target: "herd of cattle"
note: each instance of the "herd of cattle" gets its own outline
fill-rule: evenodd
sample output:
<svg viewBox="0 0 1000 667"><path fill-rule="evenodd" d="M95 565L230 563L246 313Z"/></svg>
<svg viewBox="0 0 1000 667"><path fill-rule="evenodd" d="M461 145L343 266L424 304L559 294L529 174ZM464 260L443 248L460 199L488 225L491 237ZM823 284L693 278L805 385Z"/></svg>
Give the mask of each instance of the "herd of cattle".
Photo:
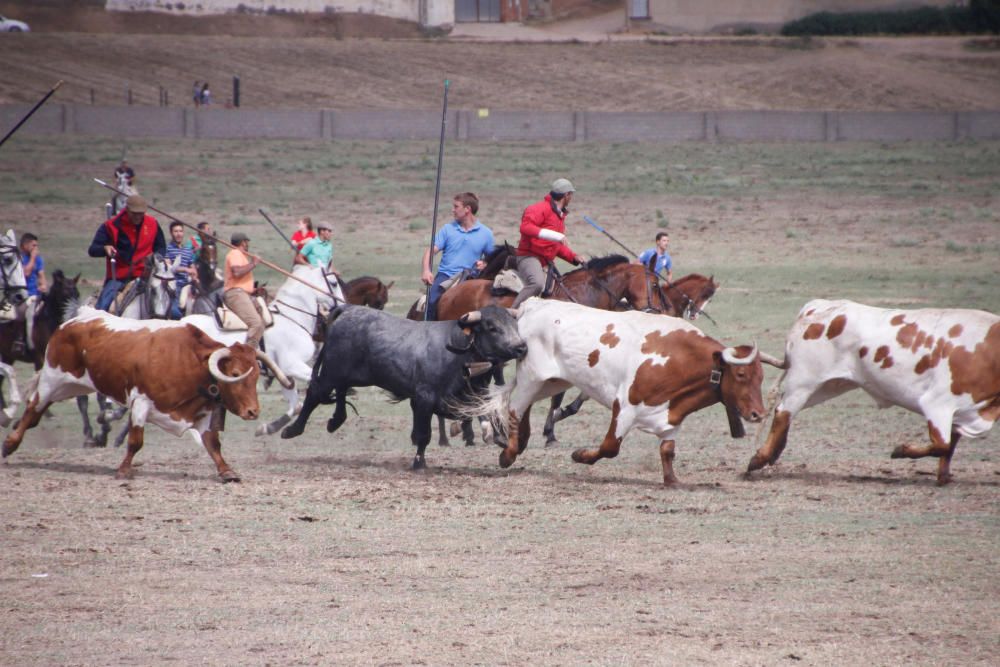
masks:
<svg viewBox="0 0 1000 667"><path fill-rule="evenodd" d="M764 363L784 369L782 396L775 409L768 439L749 462L748 472L776 463L785 447L791 422L796 413L855 388L864 389L881 407L900 406L925 416L931 443L925 447L903 445L892 451L892 458L939 457L938 484L950 482L949 464L960 436L983 436L1000 416L1000 317L983 311L957 309L883 310L847 301L814 300L804 305L787 337L782 360L759 351L756 345L725 346L681 318L635 311L609 311L535 297L517 311L489 306L450 322L414 322L360 306L340 305L330 313L326 337L312 371L301 413L282 432L283 439L301 435L312 412L320 403L336 405L326 429L334 433L346 419L347 394L353 387L378 386L410 404L413 415L411 442L418 448L413 468L422 468L433 415L455 418L488 415L495 426L501 467L510 466L528 445L532 404L574 386L612 412L609 426L598 447L574 450L572 460L589 464L618 455L623 439L633 427L657 435L665 485L674 484L675 442L685 417L696 411L722 402L735 438L743 434L742 421L761 422L766 415L761 389ZM25 411L3 444L2 457L9 457L52 403L97 391L130 408L127 455L116 473L124 478L132 475L132 460L143 444L143 426L152 423L175 435L190 433L207 448L224 482L240 479L222 457L219 434L227 411L247 420L259 417L257 384L263 364L286 390L294 384L267 355L239 343L226 344L187 322L124 320L90 308L82 309L50 338L43 367L27 390ZM515 379L506 386L489 389L490 369L516 359Z"/></svg>

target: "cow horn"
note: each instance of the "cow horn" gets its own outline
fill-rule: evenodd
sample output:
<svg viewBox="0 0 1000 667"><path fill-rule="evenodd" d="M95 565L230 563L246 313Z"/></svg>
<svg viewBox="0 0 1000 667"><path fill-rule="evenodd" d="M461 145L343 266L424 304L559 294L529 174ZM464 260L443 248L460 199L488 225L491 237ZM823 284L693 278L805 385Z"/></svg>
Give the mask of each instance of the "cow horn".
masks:
<svg viewBox="0 0 1000 667"><path fill-rule="evenodd" d="M774 366L780 369L788 369L788 362L787 358L779 361L777 358L760 351L759 355L761 362Z"/></svg>
<svg viewBox="0 0 1000 667"><path fill-rule="evenodd" d="M217 381L229 384L239 382L248 377L253 369L249 369L244 373L236 377L231 377L222 372L219 365L222 360L231 356L232 352L228 347L222 347L213 352L208 359L208 367L211 374Z"/></svg>
<svg viewBox="0 0 1000 667"><path fill-rule="evenodd" d="M754 340L752 351L747 357L739 358L735 356L736 349L733 347L727 347L722 352L722 357L724 361L731 365L740 366L750 365L755 359L758 353L758 348L756 343Z"/></svg>
<svg viewBox="0 0 1000 667"><path fill-rule="evenodd" d="M458 319L463 324L469 324L476 323L480 322L482 318L482 314L480 310L476 310L465 314Z"/></svg>
<svg viewBox="0 0 1000 667"><path fill-rule="evenodd" d="M282 372L271 358L263 352L259 350L255 350L256 358L266 365L274 375L276 380L286 389L292 389L295 383L291 380Z"/></svg>
<svg viewBox="0 0 1000 667"><path fill-rule="evenodd" d="M513 318L517 319L521 316L522 312L521 306L517 308L508 308L506 309Z"/></svg>

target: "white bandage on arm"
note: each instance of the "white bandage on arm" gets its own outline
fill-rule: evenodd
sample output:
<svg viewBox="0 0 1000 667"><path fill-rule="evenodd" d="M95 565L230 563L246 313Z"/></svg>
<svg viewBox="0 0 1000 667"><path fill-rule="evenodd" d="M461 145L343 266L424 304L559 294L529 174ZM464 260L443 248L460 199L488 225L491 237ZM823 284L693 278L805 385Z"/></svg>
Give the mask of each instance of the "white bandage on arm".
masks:
<svg viewBox="0 0 1000 667"><path fill-rule="evenodd" d="M545 240L561 242L565 239L565 234L553 230L547 229L542 229L539 233L539 238Z"/></svg>

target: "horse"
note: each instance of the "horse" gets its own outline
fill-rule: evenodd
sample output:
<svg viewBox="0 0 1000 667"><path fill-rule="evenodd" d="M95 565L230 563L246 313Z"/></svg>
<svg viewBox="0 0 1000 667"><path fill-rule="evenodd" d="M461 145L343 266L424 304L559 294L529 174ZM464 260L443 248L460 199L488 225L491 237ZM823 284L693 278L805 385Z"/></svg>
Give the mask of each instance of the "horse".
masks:
<svg viewBox="0 0 1000 667"><path fill-rule="evenodd" d="M41 295L35 310L31 336L31 340L27 342L27 323L23 318L0 325L0 360L5 366L18 361L33 364L35 372L41 369L49 339L58 326L74 311L80 297L77 285L80 275L70 279L66 278L62 270L56 270L52 276L52 283L48 292ZM16 409L16 388L12 384L11 393L11 406L7 406L0 391L0 428L9 425L10 418L7 413ZM0 376L6 375L0 371Z"/></svg>
<svg viewBox="0 0 1000 667"><path fill-rule="evenodd" d="M221 302L221 294L224 283L218 271L218 249L215 239L211 237L206 237L195 255L194 265L198 276L198 281L191 284L191 289L185 307L185 315L202 314L212 314Z"/></svg>
<svg viewBox="0 0 1000 667"><path fill-rule="evenodd" d="M6 311L26 301L28 297L20 249L13 229L9 229L4 235L0 236L0 287L3 291L0 295L0 311Z"/></svg>
<svg viewBox="0 0 1000 667"><path fill-rule="evenodd" d="M388 301L388 291L394 284L393 280L387 285L377 278L370 276L363 276L347 282L342 285L345 299L350 304L367 306L382 311Z"/></svg>
<svg viewBox="0 0 1000 667"><path fill-rule="evenodd" d="M502 244L495 245L493 250L483 258L485 266L473 278L493 281L499 272L505 268L509 259L515 255L514 249L506 241ZM409 320L420 321L424 319L424 311L421 305L422 296L412 304L406 316Z"/></svg>
<svg viewBox="0 0 1000 667"><path fill-rule="evenodd" d="M256 431L257 435L270 435L284 427L292 418L299 404L299 396L295 382L307 385L312 375L312 362L318 342L325 337L325 313L335 305L335 298L331 292L320 292L299 281L317 285L328 284L332 292L336 291L335 275L329 275L320 267L309 265L295 265L291 275L298 279L288 278L280 288L270 305L274 316L274 324L264 330L263 345L267 354L284 374L293 381L290 387L280 387L288 406L286 413L274 421L261 425ZM227 345L245 340L246 333L242 331L229 331L220 329L213 315L188 315L181 320L197 327L214 339Z"/></svg>

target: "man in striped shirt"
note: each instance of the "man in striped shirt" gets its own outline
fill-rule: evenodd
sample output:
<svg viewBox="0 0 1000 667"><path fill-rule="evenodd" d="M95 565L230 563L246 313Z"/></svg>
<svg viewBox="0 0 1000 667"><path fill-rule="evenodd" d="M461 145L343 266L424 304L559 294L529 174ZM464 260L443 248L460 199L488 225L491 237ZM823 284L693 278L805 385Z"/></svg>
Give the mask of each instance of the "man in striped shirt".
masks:
<svg viewBox="0 0 1000 667"><path fill-rule="evenodd" d="M170 224L170 240L166 245L166 257L171 266L180 256L180 262L174 273L176 281L176 290L172 300L170 314L172 319L180 319L183 315L179 306L179 295L184 286L193 281L197 281L197 272L193 265L194 252L191 243L184 240L184 228L181 223L175 221Z"/></svg>

